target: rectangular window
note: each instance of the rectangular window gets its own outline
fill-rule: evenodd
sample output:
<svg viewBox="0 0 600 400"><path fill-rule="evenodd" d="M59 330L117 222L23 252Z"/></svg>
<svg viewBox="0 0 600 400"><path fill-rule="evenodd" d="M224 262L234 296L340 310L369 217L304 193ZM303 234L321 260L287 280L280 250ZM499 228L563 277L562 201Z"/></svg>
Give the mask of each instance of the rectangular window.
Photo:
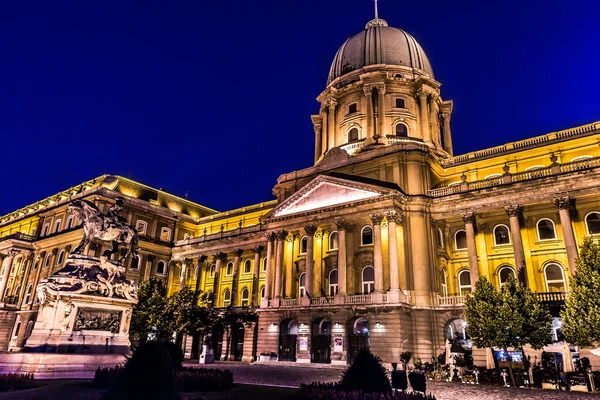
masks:
<svg viewBox="0 0 600 400"><path fill-rule="evenodd" d="M396 98L395 101L395 107L398 108L406 108L405 99L401 98Z"/></svg>
<svg viewBox="0 0 600 400"><path fill-rule="evenodd" d="M358 103L351 103L348 108L348 112L349 114L356 113L358 111L357 104Z"/></svg>

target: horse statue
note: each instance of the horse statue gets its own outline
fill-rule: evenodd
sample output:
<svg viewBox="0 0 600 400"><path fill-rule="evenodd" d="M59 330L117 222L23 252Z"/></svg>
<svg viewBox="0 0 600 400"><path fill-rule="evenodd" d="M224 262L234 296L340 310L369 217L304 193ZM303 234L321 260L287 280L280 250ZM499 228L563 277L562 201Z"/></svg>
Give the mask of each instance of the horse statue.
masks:
<svg viewBox="0 0 600 400"><path fill-rule="evenodd" d="M120 244L127 250L124 256L118 260L123 261L129 254L138 255L139 248L138 241L138 233L136 229L130 226L125 218L119 214L123 209L123 199L117 199L116 204L112 206L104 213L94 204L85 200L74 200L69 204L68 208L83 224L84 232L84 236L80 243L72 252L72 254L81 254L84 248L94 239L112 243L112 250L110 250L108 256L118 253Z"/></svg>

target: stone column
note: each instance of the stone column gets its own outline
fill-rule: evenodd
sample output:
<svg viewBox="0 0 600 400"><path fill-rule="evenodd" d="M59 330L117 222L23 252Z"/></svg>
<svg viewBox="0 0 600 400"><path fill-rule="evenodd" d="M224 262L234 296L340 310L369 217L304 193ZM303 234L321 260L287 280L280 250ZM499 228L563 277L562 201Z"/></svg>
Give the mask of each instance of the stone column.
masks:
<svg viewBox="0 0 600 400"><path fill-rule="evenodd" d="M261 300L261 308L265 308L268 307L268 301L272 297L271 286L272 274L273 270L272 263L273 243L275 239L275 233L271 232L266 234L267 240L267 252L266 256L267 260L266 262L265 285L265 294L262 300L268 300L263 303Z"/></svg>
<svg viewBox="0 0 600 400"><path fill-rule="evenodd" d="M305 279L305 285L307 296L310 299L313 295L313 284L314 276L313 278L314 262L314 256L313 252L314 246L314 237L317 227L315 226L306 226L304 229L307 236L307 249L305 259L306 272Z"/></svg>
<svg viewBox="0 0 600 400"><path fill-rule="evenodd" d="M237 304L238 291L239 275L239 269L241 258L242 253L243 255L243 249L236 249L234 252L234 265L232 281L232 286L231 305L235 307Z"/></svg>
<svg viewBox="0 0 600 400"><path fill-rule="evenodd" d="M443 127L444 133L443 131L444 143L444 150L451 155L453 155L453 149L451 131L450 118L450 114L448 113L444 113L442 114L443 122Z"/></svg>
<svg viewBox="0 0 600 400"><path fill-rule="evenodd" d="M220 275L220 271L223 259L224 259L225 255L225 254L219 252L215 256L215 273L213 287L213 306L216 304L219 298L219 291Z"/></svg>
<svg viewBox="0 0 600 400"><path fill-rule="evenodd" d="M21 252L16 249L10 249L8 253L2 264L3 265L2 272L2 281L0 281L0 300L4 303L4 293L6 289L8 278L10 274L15 256Z"/></svg>
<svg viewBox="0 0 600 400"><path fill-rule="evenodd" d="M525 286L529 286L527 279L524 251L520 229L520 223L519 219L522 215L523 208L519 204L505 207L508 216L509 216L511 236L514 251L514 255L517 273L517 277Z"/></svg>
<svg viewBox="0 0 600 400"><path fill-rule="evenodd" d="M468 256L470 273L471 285L471 289L473 293L475 290L476 283L479 279L479 275L478 260L475 236L475 228L476 214L472 212L466 212L468 213L462 214L462 216L465 226L467 245Z"/></svg>
<svg viewBox="0 0 600 400"><path fill-rule="evenodd" d="M420 101L420 111L421 127L422 133L421 138L426 142L431 142L431 138L428 118L427 115L427 93L421 90L418 94Z"/></svg>
<svg viewBox="0 0 600 400"><path fill-rule="evenodd" d="M329 110L328 116L329 120L328 123L329 135L328 133L329 139L329 147L332 148L336 146L336 132L337 134L335 117L336 113L335 111L338 104L334 99L330 99L328 104Z"/></svg>
<svg viewBox="0 0 600 400"><path fill-rule="evenodd" d="M179 281L179 291L181 291L185 286L185 279L187 271L187 259L184 259L181 263Z"/></svg>
<svg viewBox="0 0 600 400"><path fill-rule="evenodd" d="M328 149L328 120L326 103L321 104L321 111L320 113L322 121L321 134L321 155L326 153Z"/></svg>
<svg viewBox="0 0 600 400"><path fill-rule="evenodd" d="M396 230L397 222L401 222L401 215L395 210L385 212L385 215L388 222L388 249L389 257L390 279L390 291L393 296L397 297L396 300L400 300L398 295L400 290L399 281L399 275L398 252Z"/></svg>
<svg viewBox="0 0 600 400"><path fill-rule="evenodd" d="M378 104L377 110L378 114L377 133L376 137L385 137L384 131L384 127L385 109L384 105L385 85L381 85L377 87L378 93L378 101L377 106Z"/></svg>
<svg viewBox="0 0 600 400"><path fill-rule="evenodd" d="M337 226L338 232L338 247L337 260L338 276L339 296L345 296L347 293L347 267L346 263L347 261L346 236L347 222L343 219L337 219L335 222Z"/></svg>
<svg viewBox="0 0 600 400"><path fill-rule="evenodd" d="M383 216L379 213L369 214L370 220L371 218L373 224L374 264L375 284L374 288L376 293L383 293L383 269L382 250L381 227L381 223Z"/></svg>
<svg viewBox="0 0 600 400"><path fill-rule="evenodd" d="M254 270L252 290L252 305L259 305L259 296L258 298L259 288L260 271L261 267L260 262L260 257L264 247L260 245L256 245L253 249L255 253L254 256Z"/></svg>
<svg viewBox="0 0 600 400"><path fill-rule="evenodd" d="M436 111L436 101L433 95L430 99L430 115L431 131L432 141L436 143L436 145L441 145L439 131L439 119L438 115Z"/></svg>
<svg viewBox="0 0 600 400"><path fill-rule="evenodd" d="M365 85L363 88L366 97L367 107L367 114L366 135L367 139L373 139L374 127L374 117L373 102L372 95L373 87L369 85Z"/></svg>
<svg viewBox="0 0 600 400"><path fill-rule="evenodd" d="M431 305L432 288L430 279L431 275L430 254L431 250L428 244L428 232L429 226L428 219L428 215L423 206L422 210L414 208L410 211L409 224L412 250L411 255L411 266L413 278L414 292L411 302L414 305L426 307Z"/></svg>
<svg viewBox="0 0 600 400"><path fill-rule="evenodd" d="M278 300L281 296L282 281L282 277L283 253L283 243L288 233L282 230L276 233L276 245L275 268L275 292L273 297Z"/></svg>
<svg viewBox="0 0 600 400"><path fill-rule="evenodd" d="M203 265L207 257L203 255L202 255L198 258L197 269L198 273L197 274L195 288L196 296L198 296L200 292L203 288Z"/></svg>
<svg viewBox="0 0 600 400"><path fill-rule="evenodd" d="M315 139L315 150L314 161L316 162L320 157L322 153L322 145L321 130L322 128L320 124L318 125L314 125Z"/></svg>
<svg viewBox="0 0 600 400"><path fill-rule="evenodd" d="M577 269L576 262L578 255L578 251L572 226L570 213L572 209L573 203L572 199L568 196L554 199L555 204L559 211L559 215L564 238L568 261L571 274L574 275Z"/></svg>

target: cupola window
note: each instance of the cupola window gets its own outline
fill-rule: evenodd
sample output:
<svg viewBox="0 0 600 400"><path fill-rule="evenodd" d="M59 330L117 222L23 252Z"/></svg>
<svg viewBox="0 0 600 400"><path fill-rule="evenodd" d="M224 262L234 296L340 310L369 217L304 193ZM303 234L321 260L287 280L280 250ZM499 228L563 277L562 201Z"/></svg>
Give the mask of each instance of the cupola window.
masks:
<svg viewBox="0 0 600 400"><path fill-rule="evenodd" d="M359 132L357 128L352 128L348 133L348 141L350 142L357 141L359 138Z"/></svg>
<svg viewBox="0 0 600 400"><path fill-rule="evenodd" d="M357 103L353 103L349 105L348 109L348 113L351 114L355 113L359 110L358 109Z"/></svg>
<svg viewBox="0 0 600 400"><path fill-rule="evenodd" d="M395 132L396 136L405 137L409 136L408 135L408 129L406 125L402 123L398 123L395 128Z"/></svg>
<svg viewBox="0 0 600 400"><path fill-rule="evenodd" d="M396 98L395 101L395 107L398 108L406 108L406 103L404 98Z"/></svg>

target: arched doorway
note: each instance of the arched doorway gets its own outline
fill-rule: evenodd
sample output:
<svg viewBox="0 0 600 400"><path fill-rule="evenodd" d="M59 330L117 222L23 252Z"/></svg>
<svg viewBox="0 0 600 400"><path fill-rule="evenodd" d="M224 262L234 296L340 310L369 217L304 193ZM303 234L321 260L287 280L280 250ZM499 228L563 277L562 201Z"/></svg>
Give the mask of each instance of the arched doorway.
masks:
<svg viewBox="0 0 600 400"><path fill-rule="evenodd" d="M313 321L311 329L312 334L311 341L311 363L331 363L331 322L326 319L319 319L314 321Z"/></svg>
<svg viewBox="0 0 600 400"><path fill-rule="evenodd" d="M289 361L296 362L296 345L298 330L298 326L297 322L293 319L288 319L281 322L280 336L279 341L279 354L278 361Z"/></svg>
<svg viewBox="0 0 600 400"><path fill-rule="evenodd" d="M243 356L244 337L245 329L244 325L241 323L235 323L232 328L232 337L231 350L233 357L233 361L241 361Z"/></svg>
<svg viewBox="0 0 600 400"><path fill-rule="evenodd" d="M223 346L223 341L224 329L223 325L219 323L213 326L212 331L212 335L211 339L214 356L215 360L220 360L222 354Z"/></svg>
<svg viewBox="0 0 600 400"><path fill-rule="evenodd" d="M348 345L348 362L351 363L354 359L360 350L365 349L369 349L369 340L370 336L369 325L367 318L359 317L351 320L348 327L349 336Z"/></svg>

